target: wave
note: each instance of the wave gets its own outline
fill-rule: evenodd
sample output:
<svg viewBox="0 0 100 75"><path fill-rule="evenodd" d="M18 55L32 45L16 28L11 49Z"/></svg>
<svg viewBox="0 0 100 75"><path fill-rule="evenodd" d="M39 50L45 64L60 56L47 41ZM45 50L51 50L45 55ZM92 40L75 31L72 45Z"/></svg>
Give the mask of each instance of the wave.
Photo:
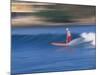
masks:
<svg viewBox="0 0 100 75"><path fill-rule="evenodd" d="M13 35L12 38L12 44L20 43L22 45L23 44L27 44L25 43L29 44L28 43L32 45L33 44L38 45L42 45L40 46L45 45L52 45L49 43L54 42L65 42L66 40L66 35L64 34L41 34L37 35ZM80 45L83 46L84 45L85 46L86 45L87 47L88 43L91 47L91 44L93 48L95 45L95 33L91 32L88 33L84 32L85 33L77 34L72 33L72 38L73 38L72 42L69 43L69 45L78 45L76 46Z"/></svg>

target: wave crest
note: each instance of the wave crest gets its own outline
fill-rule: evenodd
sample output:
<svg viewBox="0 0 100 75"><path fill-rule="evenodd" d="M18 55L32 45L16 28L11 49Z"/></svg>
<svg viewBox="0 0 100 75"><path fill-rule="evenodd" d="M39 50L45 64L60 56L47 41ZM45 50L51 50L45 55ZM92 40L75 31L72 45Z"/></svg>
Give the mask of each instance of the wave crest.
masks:
<svg viewBox="0 0 100 75"><path fill-rule="evenodd" d="M90 42L91 45L95 46L95 33L91 32L87 33L85 32L80 35L80 36L85 39L83 40L86 42Z"/></svg>

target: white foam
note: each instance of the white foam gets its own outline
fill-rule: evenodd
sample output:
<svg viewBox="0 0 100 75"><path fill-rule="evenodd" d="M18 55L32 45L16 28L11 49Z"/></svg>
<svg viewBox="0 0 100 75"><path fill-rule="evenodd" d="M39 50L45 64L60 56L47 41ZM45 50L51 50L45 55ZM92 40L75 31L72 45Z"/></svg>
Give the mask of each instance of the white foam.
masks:
<svg viewBox="0 0 100 75"><path fill-rule="evenodd" d="M86 42L90 42L91 45L95 46L95 33L91 32L87 33L85 32L80 35L80 36L85 39L83 40Z"/></svg>
<svg viewBox="0 0 100 75"><path fill-rule="evenodd" d="M84 44L82 45L87 44L89 45L89 46L94 48L95 46L95 33L91 32L87 33L88 32L83 32L85 33L80 34L80 37L72 40L70 43L67 44L72 46L73 45L77 45Z"/></svg>

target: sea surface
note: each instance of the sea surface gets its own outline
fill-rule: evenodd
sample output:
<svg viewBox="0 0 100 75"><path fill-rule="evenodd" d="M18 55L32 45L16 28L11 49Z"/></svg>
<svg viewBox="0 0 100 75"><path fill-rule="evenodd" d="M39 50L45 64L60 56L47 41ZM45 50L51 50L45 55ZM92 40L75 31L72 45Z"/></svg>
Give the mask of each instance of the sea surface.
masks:
<svg viewBox="0 0 100 75"><path fill-rule="evenodd" d="M35 27L20 27L12 28L12 51L11 69L11 73L12 75L21 74L36 73L51 72L68 71L84 70L88 70L95 69L96 67L96 48L94 47L88 47L88 45L84 45L73 47L62 47L54 46L50 43L55 42L65 42L66 40L66 30L64 30L68 27L71 32L73 40L74 39L80 37L80 34L85 33L83 32L90 33L90 32L93 33L97 32L95 30L95 25L81 25L79 26L57 26Z"/></svg>

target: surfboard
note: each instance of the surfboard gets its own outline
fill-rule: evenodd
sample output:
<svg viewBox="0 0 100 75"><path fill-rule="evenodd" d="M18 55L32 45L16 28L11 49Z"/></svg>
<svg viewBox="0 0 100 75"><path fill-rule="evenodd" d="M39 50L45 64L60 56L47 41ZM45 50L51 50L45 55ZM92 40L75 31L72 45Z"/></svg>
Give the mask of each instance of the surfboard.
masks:
<svg viewBox="0 0 100 75"><path fill-rule="evenodd" d="M64 46L64 47L68 45L66 43L56 42L52 42L51 44L55 46Z"/></svg>
<svg viewBox="0 0 100 75"><path fill-rule="evenodd" d="M81 37L74 39L68 43L60 42L52 42L51 44L55 46L63 46L61 47L70 46L74 46L78 45L82 43L84 43L84 38L79 38Z"/></svg>

